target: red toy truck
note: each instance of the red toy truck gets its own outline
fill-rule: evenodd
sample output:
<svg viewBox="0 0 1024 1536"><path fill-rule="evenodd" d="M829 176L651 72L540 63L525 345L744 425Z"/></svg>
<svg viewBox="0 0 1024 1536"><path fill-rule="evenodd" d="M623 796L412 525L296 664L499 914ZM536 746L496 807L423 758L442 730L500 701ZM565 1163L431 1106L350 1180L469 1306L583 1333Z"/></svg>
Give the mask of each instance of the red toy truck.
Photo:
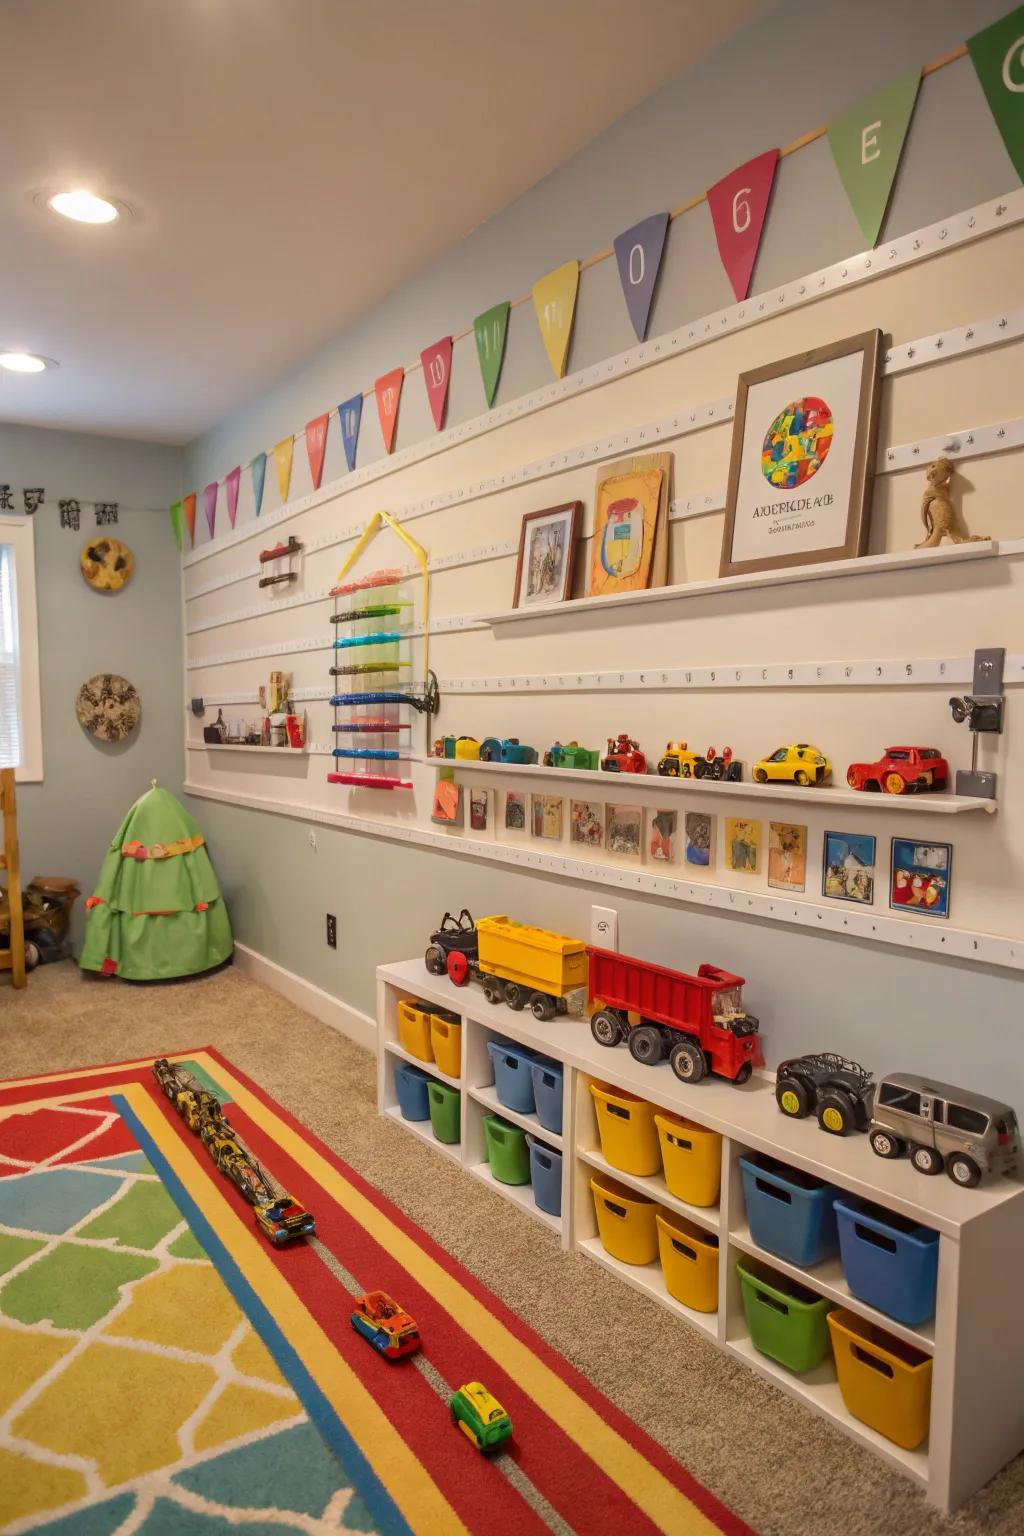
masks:
<svg viewBox="0 0 1024 1536"><path fill-rule="evenodd" d="M601 761L601 770L611 772L647 774L646 758L637 741L623 732L616 738L608 737L606 754Z"/></svg>
<svg viewBox="0 0 1024 1536"><path fill-rule="evenodd" d="M876 763L852 763L847 770L847 782L850 788L861 791L901 794L914 791L945 791L948 785L949 763L934 747L893 746L886 749L882 758Z"/></svg>
<svg viewBox="0 0 1024 1536"><path fill-rule="evenodd" d="M741 1084L750 1077L754 1064L760 1065L757 1018L746 1012L742 1002L743 978L702 963L695 977L606 950L588 947L592 1035L602 1046L614 1046L626 1038L633 1058L645 1064L657 1064L667 1053L673 1072L682 1082L697 1082L709 1072ZM640 1015L639 1024L630 1024L629 1013Z"/></svg>

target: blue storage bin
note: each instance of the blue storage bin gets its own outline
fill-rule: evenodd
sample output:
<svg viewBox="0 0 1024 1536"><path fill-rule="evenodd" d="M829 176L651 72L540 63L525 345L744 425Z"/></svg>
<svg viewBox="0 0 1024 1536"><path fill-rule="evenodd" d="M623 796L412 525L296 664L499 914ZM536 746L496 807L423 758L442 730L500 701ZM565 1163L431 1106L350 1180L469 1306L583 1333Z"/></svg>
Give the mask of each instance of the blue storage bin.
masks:
<svg viewBox="0 0 1024 1536"><path fill-rule="evenodd" d="M751 1154L740 1157L744 1194L751 1235L760 1248L802 1266L814 1265L836 1254L839 1246L834 1201L841 1192L824 1181L762 1154Z"/></svg>
<svg viewBox="0 0 1024 1536"><path fill-rule="evenodd" d="M428 1085L430 1078L428 1074L411 1064L398 1063L395 1070L395 1081L400 1110L404 1119L411 1121L424 1121L429 1119Z"/></svg>
<svg viewBox="0 0 1024 1536"><path fill-rule="evenodd" d="M939 1233L901 1215L845 1193L835 1201L842 1263L846 1279L853 1295L907 1326L917 1326L932 1317L935 1311Z"/></svg>
<svg viewBox="0 0 1024 1536"><path fill-rule="evenodd" d="M555 1216L561 1216L562 1156L561 1152L529 1135L531 1179L534 1199L538 1208Z"/></svg>
<svg viewBox="0 0 1024 1536"><path fill-rule="evenodd" d="M523 1114L535 1112L534 1088L530 1069L535 1053L528 1048L501 1040L489 1040L487 1046L494 1070L496 1092L500 1103L506 1107Z"/></svg>
<svg viewBox="0 0 1024 1536"><path fill-rule="evenodd" d="M531 1075L537 1116L543 1129L561 1135L563 1123L563 1067L561 1063L539 1055L531 1064Z"/></svg>

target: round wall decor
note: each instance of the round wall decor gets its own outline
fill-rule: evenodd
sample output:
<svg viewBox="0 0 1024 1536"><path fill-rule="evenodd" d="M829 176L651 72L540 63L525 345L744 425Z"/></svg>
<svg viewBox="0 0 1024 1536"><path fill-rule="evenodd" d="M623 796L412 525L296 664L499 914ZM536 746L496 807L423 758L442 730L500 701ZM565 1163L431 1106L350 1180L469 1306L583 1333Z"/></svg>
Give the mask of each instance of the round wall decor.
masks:
<svg viewBox="0 0 1024 1536"><path fill-rule="evenodd" d="M134 686L123 677L116 674L97 674L82 685L76 698L76 711L79 722L88 733L101 741L112 742L124 740L138 725L141 715L141 702Z"/></svg>
<svg viewBox="0 0 1024 1536"><path fill-rule="evenodd" d="M88 541L83 547L80 554L81 571L87 583L96 590L114 592L120 591L130 579L134 570L134 557L132 551L121 541L105 535Z"/></svg>

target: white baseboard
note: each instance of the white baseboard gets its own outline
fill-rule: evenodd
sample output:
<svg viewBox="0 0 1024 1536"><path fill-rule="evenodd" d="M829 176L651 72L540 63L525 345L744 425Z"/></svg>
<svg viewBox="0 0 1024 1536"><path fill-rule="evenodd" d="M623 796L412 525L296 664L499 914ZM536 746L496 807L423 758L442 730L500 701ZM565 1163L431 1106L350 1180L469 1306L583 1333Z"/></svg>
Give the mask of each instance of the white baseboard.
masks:
<svg viewBox="0 0 1024 1536"><path fill-rule="evenodd" d="M377 1029L375 1020L247 946L236 941L234 951L235 963L240 970L362 1047L376 1051Z"/></svg>

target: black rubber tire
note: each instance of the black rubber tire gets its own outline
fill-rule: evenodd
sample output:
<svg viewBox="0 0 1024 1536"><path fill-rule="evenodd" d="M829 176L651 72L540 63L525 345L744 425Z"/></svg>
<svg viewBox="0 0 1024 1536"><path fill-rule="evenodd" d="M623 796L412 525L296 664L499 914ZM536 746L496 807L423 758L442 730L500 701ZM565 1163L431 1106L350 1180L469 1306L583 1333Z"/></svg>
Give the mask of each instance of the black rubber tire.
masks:
<svg viewBox="0 0 1024 1536"><path fill-rule="evenodd" d="M535 992L529 996L529 1007L535 1018L543 1022L549 1021L555 1017L557 1006L554 999L543 993Z"/></svg>
<svg viewBox="0 0 1024 1536"><path fill-rule="evenodd" d="M504 989L501 983L494 980L488 979L483 983L483 994L488 1003L495 1005L500 1004L504 998Z"/></svg>
<svg viewBox="0 0 1024 1536"><path fill-rule="evenodd" d="M439 946L431 944L427 947L424 958L427 971L432 975L441 976L446 975L446 958Z"/></svg>
<svg viewBox="0 0 1024 1536"><path fill-rule="evenodd" d="M972 1158L963 1153L954 1153L949 1156L946 1163L946 1171L951 1180L961 1188L974 1188L981 1182L982 1171Z"/></svg>
<svg viewBox="0 0 1024 1536"><path fill-rule="evenodd" d="M815 1110L819 1127L828 1135L847 1136L856 1126L856 1109L849 1096L840 1090L830 1090L820 1096ZM841 1126L837 1127L828 1124L826 1116L828 1111L834 1111L841 1119Z"/></svg>
<svg viewBox="0 0 1024 1536"><path fill-rule="evenodd" d="M670 777L680 777L680 766L675 760L665 760L659 767L659 775Z"/></svg>
<svg viewBox="0 0 1024 1536"><path fill-rule="evenodd" d="M509 1007L515 1011L520 1011L525 1007L527 1000L527 995L525 991L518 983L508 982L504 986L504 1000Z"/></svg>
<svg viewBox="0 0 1024 1536"><path fill-rule="evenodd" d="M935 1147L919 1144L911 1148L911 1161L915 1169L925 1175L932 1176L940 1174L944 1167L943 1158Z"/></svg>
<svg viewBox="0 0 1024 1536"><path fill-rule="evenodd" d="M759 784L765 784L767 781L767 771L759 767L754 769L753 776L754 781Z"/></svg>
<svg viewBox="0 0 1024 1536"><path fill-rule="evenodd" d="M787 1076L777 1080L775 1091L776 1100L781 1112L791 1118L799 1119L806 1117L812 1106L812 1096L804 1082L797 1077ZM797 1108L787 1108L783 1102L783 1094L791 1094L797 1102Z"/></svg>
<svg viewBox="0 0 1024 1536"><path fill-rule="evenodd" d="M621 1042L623 1035L623 1029L622 1022L611 1009L601 1009L592 1016L590 1023L592 1035L596 1042L606 1047L615 1047Z"/></svg>
<svg viewBox="0 0 1024 1536"><path fill-rule="evenodd" d="M736 1085L741 1086L749 1080L752 1074L753 1068L752 1064L749 1060L742 1063L736 1074L734 1081Z"/></svg>
<svg viewBox="0 0 1024 1536"><path fill-rule="evenodd" d="M673 1073L681 1082L694 1083L703 1079L707 1071L707 1063L701 1048L694 1041L682 1040L672 1046L669 1057Z"/></svg>
<svg viewBox="0 0 1024 1536"><path fill-rule="evenodd" d="M639 1025L629 1031L629 1050L634 1059L644 1065L653 1065L660 1062L664 1055L664 1043L659 1029L652 1025Z"/></svg>
<svg viewBox="0 0 1024 1536"><path fill-rule="evenodd" d="M869 1141L873 1151L878 1155L889 1160L895 1160L903 1156L906 1149L904 1143L897 1137L887 1130L880 1128L869 1132Z"/></svg>

